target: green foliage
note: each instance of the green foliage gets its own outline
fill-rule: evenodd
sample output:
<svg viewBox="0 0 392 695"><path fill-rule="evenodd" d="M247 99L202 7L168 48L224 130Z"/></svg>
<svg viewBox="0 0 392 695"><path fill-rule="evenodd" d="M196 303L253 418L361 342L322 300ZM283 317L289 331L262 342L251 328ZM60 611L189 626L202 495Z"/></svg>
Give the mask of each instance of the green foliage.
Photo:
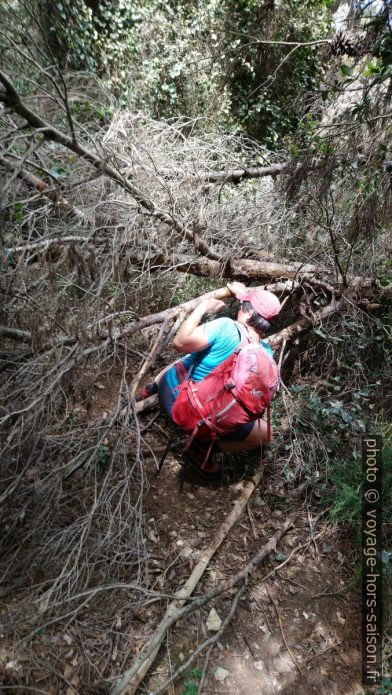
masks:
<svg viewBox="0 0 392 695"><path fill-rule="evenodd" d="M389 676L382 677L382 684L375 690L371 691L367 689L358 695L392 695L392 680Z"/></svg>
<svg viewBox="0 0 392 695"><path fill-rule="evenodd" d="M201 669L196 668L192 670L190 675L184 674L183 678L184 684L184 688L181 695L197 695L198 691L198 683L201 679L202 673Z"/></svg>
<svg viewBox="0 0 392 695"><path fill-rule="evenodd" d="M186 2L172 3L159 0L137 0L131 3L123 0L95 2L82 0L77 5L70 0L41 0L41 11L44 18L51 17L50 23L46 22L46 30L51 41L53 50L63 66L77 70L85 70L96 74L106 81L123 106L132 106L156 116L170 116L182 114L196 116L208 110L208 103L220 70L211 61L208 50L210 42L214 43L213 20L215 4L211 2L194 5ZM224 100L221 94L219 111L224 111Z"/></svg>
<svg viewBox="0 0 392 695"><path fill-rule="evenodd" d="M17 225L21 223L23 219L23 207L22 203L18 202L16 202L12 205L11 212L13 222Z"/></svg>
<svg viewBox="0 0 392 695"><path fill-rule="evenodd" d="M392 578L391 551L388 534L386 530L392 516L392 441L390 424L384 419L383 411L375 418L368 418L366 404L370 391L365 386L352 394L355 403L351 407L346 403L343 408L342 400L332 400L315 393L308 387L291 387L291 392L299 394L294 415L294 434L296 443L302 442L307 451L317 442L328 451L329 461L327 472L328 485L323 484L315 494L321 498L321 504L330 506L330 517L334 522L347 525L353 532L359 549L361 541L362 501L362 465L361 436L363 430L383 437L382 466L382 493L383 497L382 514L384 529L382 563L384 620L387 625L390 620L390 604L388 593ZM324 386L345 391L347 379L336 377L324 382ZM359 579L360 573L360 555L359 553L357 570ZM312 433L317 433L313 440Z"/></svg>
<svg viewBox="0 0 392 695"><path fill-rule="evenodd" d="M263 0L244 0L240 2L225 0L191 3L182 0L176 3L159 0L137 0L131 3L124 0L95 2L84 0L76 4L69 0L41 0L42 16L51 18L46 28L53 50L64 66L95 73L106 81L122 105L146 111L155 117L187 116L196 117L202 115L213 118L232 128L244 129L270 146L275 146L281 137L297 126L299 117L294 101L302 90L311 91L317 87L321 69L316 46L293 46L290 42L308 42L324 36L329 26L329 2L295 1L288 6L283 2L277 7Z"/></svg>
<svg viewBox="0 0 392 695"><path fill-rule="evenodd" d="M95 454L95 462L98 469L103 470L109 465L110 457L109 446L102 444L97 447Z"/></svg>
<svg viewBox="0 0 392 695"><path fill-rule="evenodd" d="M342 62L340 66L341 80L335 77L330 81L328 89L323 90L322 95L323 101L330 97L333 101L337 96L359 78L362 80L363 89L360 101L351 109L359 121L366 121L366 117L370 115L375 96L373 89L383 82L389 82L392 76L392 31L390 22L388 2L381 3L371 2L363 5L359 3L356 10L359 18L365 18L367 12L372 9L376 14L370 21L363 24L363 28L367 36L367 40L363 43L365 60L353 61L353 63Z"/></svg>
<svg viewBox="0 0 392 695"><path fill-rule="evenodd" d="M366 326L357 323L354 318L346 317L339 326L339 335L334 335L334 330L313 331L321 340L315 348L321 352L312 353L311 361L316 364L328 344L333 358L328 360L320 371L317 386L305 384L295 384L290 387L296 403L293 415L294 442L308 448L315 447L315 458L322 459L323 453L328 455L327 477L332 487L324 501L332 506L331 516L335 521L346 523L359 533L362 506L361 501L362 470L361 451L361 438L364 433L374 433L383 435L383 513L386 523L392 516L392 446L391 433L384 408L384 394L385 370L388 363L390 344L382 336L380 328L389 331L389 319L386 315L382 320L375 333L370 332L371 322ZM304 472L309 473L304 462Z"/></svg>
<svg viewBox="0 0 392 695"><path fill-rule="evenodd" d="M298 125L300 118L299 109L293 104L300 93L311 91L317 87L322 70L315 45L294 45L314 41L326 35L330 23L329 2L298 1L276 5L265 1L244 0L239 3L232 0L224 0L226 39L225 48L228 54L230 67L229 80L233 115L250 134L274 147L282 136L293 131Z"/></svg>
<svg viewBox="0 0 392 695"><path fill-rule="evenodd" d="M188 275L184 274L178 283L173 293L170 304L172 307L190 300L205 293L215 290L222 286L222 281L206 278L200 278L196 276ZM162 287L164 293L166 291L164 287Z"/></svg>

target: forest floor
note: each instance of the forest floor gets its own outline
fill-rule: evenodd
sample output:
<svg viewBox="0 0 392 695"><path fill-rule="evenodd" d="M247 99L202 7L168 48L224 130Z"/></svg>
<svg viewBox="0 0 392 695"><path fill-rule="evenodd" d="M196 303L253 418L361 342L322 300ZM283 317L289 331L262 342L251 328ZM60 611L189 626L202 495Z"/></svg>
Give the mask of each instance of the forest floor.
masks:
<svg viewBox="0 0 392 695"><path fill-rule="evenodd" d="M360 625L361 615L358 589L353 580L355 569L355 553L352 539L326 520L325 510L303 498L291 498L284 486L279 463L271 459L272 451L265 461L265 472L258 490L253 493L247 508L216 553L195 593L200 596L219 581L239 571L280 526L289 514L296 512L296 524L283 538L275 552L252 576L231 623L212 652L202 692L206 695L225 694L258 695L311 695L358 695L361 691ZM223 479L218 482L201 482L195 477L186 481L182 495L178 490L179 464L175 454L169 454L160 477L156 479L154 460L147 463L150 485L145 504L150 552L156 555L156 587L172 593L180 587L190 573L202 549L208 546L242 489L253 468L258 465L257 456L227 457ZM173 629L152 674L146 683L148 692L153 691L184 662L200 643L213 633L207 631L206 624L211 606L207 607ZM205 651L168 693L186 695L195 695L205 659ZM230 608L232 596L224 594L213 604L222 621ZM266 581L262 579L292 554L292 558ZM149 443L159 457L159 452L151 432ZM277 610L270 599L275 598Z"/></svg>
<svg viewBox="0 0 392 695"><path fill-rule="evenodd" d="M327 508L315 494L292 495L282 472L283 465L273 446L264 461L265 471L259 487L252 495L247 507L212 559L194 595L202 595L219 581L239 571L294 511L296 522L282 539L275 551L252 575L232 621L211 654L202 691L203 695L312 695L357 695L361 693L360 599L358 585L354 580L356 554L353 540L345 529L328 521ZM165 447L169 429L164 417L150 412L139 415L143 436L143 454L149 486L145 499L146 547L149 557L149 586L154 591L173 594L183 585L202 552L209 544L260 461L257 454L224 456L224 471L221 481L205 482L190 476L179 494L180 443L176 442L165 463L159 478L155 475L157 462ZM153 692L179 667L211 633L205 626L212 606L208 605L173 627L140 692ZM127 625L126 663L116 661L113 654L105 652L105 659L112 661L112 673L121 671L137 654L153 632L166 609L166 600L148 599ZM107 692L84 685L77 673L84 656L78 650L75 638L69 650L70 638L64 644L64 654L55 629L45 639L54 641L70 688L49 688L47 692L68 695ZM170 695L196 695L205 657L204 651L183 676L165 691ZM110 408L111 394L99 386L87 415L94 418ZM233 590L218 597L213 604L220 618L224 619L233 601ZM4 644L0 651L0 673L5 668L13 647ZM42 654L50 646L41 643Z"/></svg>

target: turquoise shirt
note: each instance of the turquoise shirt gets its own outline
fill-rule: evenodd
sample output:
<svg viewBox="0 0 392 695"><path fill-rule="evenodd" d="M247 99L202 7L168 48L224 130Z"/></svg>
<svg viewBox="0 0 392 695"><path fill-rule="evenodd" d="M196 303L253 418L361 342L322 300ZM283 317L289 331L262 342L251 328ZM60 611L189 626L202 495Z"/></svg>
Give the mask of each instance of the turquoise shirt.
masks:
<svg viewBox="0 0 392 695"><path fill-rule="evenodd" d="M188 354L182 360L186 373L192 365L191 377L195 382L202 380L206 376L218 365L231 355L234 350L241 341L240 333L235 322L231 319L226 317L222 317L203 324L208 340L208 346L202 350ZM165 377L168 385L172 390L179 385L175 368L171 367L166 373ZM265 348L271 357L273 357L273 352L269 345L260 339L260 344ZM178 392L177 390L173 392L176 397Z"/></svg>

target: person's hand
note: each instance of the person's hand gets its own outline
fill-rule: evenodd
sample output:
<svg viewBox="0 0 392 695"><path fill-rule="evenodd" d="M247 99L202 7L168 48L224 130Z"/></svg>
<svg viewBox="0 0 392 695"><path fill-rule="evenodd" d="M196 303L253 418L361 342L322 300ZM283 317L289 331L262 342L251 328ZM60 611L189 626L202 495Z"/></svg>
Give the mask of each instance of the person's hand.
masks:
<svg viewBox="0 0 392 695"><path fill-rule="evenodd" d="M229 283L227 283L227 286L231 293L232 293L235 297L238 292L242 292L246 291L246 288L244 284L240 282L236 281L233 282Z"/></svg>
<svg viewBox="0 0 392 695"><path fill-rule="evenodd" d="M212 297L208 299L207 299L205 303L205 313L216 313L226 308L226 303L221 300Z"/></svg>

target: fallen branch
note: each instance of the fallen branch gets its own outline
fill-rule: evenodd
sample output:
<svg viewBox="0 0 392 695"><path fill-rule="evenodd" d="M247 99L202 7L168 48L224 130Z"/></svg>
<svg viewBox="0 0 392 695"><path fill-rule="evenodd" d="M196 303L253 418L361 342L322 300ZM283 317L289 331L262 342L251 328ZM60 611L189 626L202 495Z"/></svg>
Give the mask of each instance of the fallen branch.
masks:
<svg viewBox="0 0 392 695"><path fill-rule="evenodd" d="M168 607L150 642L142 651L131 667L123 675L118 683L111 691L111 695L130 695L134 693L155 659L169 627L179 619L182 605L191 595L199 582L213 556L225 538L244 510L253 492L261 480L264 470L261 465L254 477L246 483L240 496L235 502L232 510L221 526L214 540L202 555L185 584L176 594L176 598Z"/></svg>
<svg viewBox="0 0 392 695"><path fill-rule="evenodd" d="M0 325L0 337L2 337L23 342L31 342L32 336L30 332L15 328Z"/></svg>
<svg viewBox="0 0 392 695"><path fill-rule="evenodd" d="M0 100L20 116L25 119L30 126L41 133L46 140L59 143L86 161L98 171L117 183L123 190L127 191L148 214L176 231L180 238L187 238L201 255L212 259L219 260L221 255L208 247L207 243L192 230L186 227L176 218L171 214L157 208L149 197L141 191L106 159L100 157L72 137L66 135L50 123L46 121L23 101L15 87L5 72L0 71L0 81L5 89L5 94L0 92Z"/></svg>
<svg viewBox="0 0 392 695"><path fill-rule="evenodd" d="M72 205L58 190L51 188L44 181L28 171L16 165L5 157L0 155L0 165L4 166L15 173L15 175L26 183L30 187L35 189L44 195L67 214L75 217L80 221L85 222L86 220L85 214L80 210Z"/></svg>
<svg viewBox="0 0 392 695"><path fill-rule="evenodd" d="M187 615L194 610L203 606L212 599L221 594L229 590L243 580L248 578L267 556L275 549L277 544L282 537L293 524L295 517L288 517L281 527L238 574L228 579L221 582L203 596L193 600L191 604L178 609L173 615L169 616L165 615L166 623L161 622L149 644L143 649L131 668L122 676L119 684L111 691L111 695L134 695L141 679L138 679L138 672L142 669L143 665L153 651L155 656L163 640L167 630L176 622ZM142 671L144 676L146 671ZM158 649L154 652L157 645Z"/></svg>
<svg viewBox="0 0 392 695"><path fill-rule="evenodd" d="M149 354L147 358L144 362L142 366L139 370L130 387L130 391L132 398L134 398L139 387L139 385L144 375L152 363L154 359L160 351L162 344L162 338L166 325L167 321L164 321L152 346Z"/></svg>
<svg viewBox="0 0 392 695"><path fill-rule="evenodd" d="M13 247L3 247L3 252L7 252L8 255L13 255L19 253L45 251L53 247L60 247L69 244L82 244L95 243L87 237L76 235L68 235L63 237L55 237L44 239L29 243L23 244Z"/></svg>
<svg viewBox="0 0 392 695"><path fill-rule="evenodd" d="M247 167L224 171L199 172L191 175L194 178L208 182L213 183L231 182L238 183L242 180L247 179L259 178L269 176L275 176L281 173L289 164L285 163L274 164L264 167Z"/></svg>
<svg viewBox="0 0 392 695"><path fill-rule="evenodd" d="M267 582L267 592L271 602L273 605L277 616L282 637L283 641L292 661L294 665L297 669L300 675L302 675L302 670L299 664L292 653L286 639L284 632L278 604L269 587Z"/></svg>
<svg viewBox="0 0 392 695"><path fill-rule="evenodd" d="M153 395L143 400L136 403L135 408L136 413L139 413L144 411L156 405L158 405L158 397L157 395Z"/></svg>
<svg viewBox="0 0 392 695"><path fill-rule="evenodd" d="M202 676L199 686L199 691L200 691L205 675L206 670L210 653L213 647L219 640L233 617L237 607L238 603L246 588L247 585L246 582L240 587L235 596L229 611L224 620L219 630L213 635L200 644L188 659L188 660L181 665L169 679L167 679L159 689L149 695L162 695L171 683L172 683L183 673L187 671L194 661L205 648L210 647L207 654Z"/></svg>
<svg viewBox="0 0 392 695"><path fill-rule="evenodd" d="M306 279L311 281L314 278L322 281L326 281L328 285L337 288L344 288L346 278L348 288L353 289L362 289L373 288L381 292L382 288L378 287L376 279L359 276L352 276L348 275L344 278L340 276L335 280L336 273L335 269L330 270L323 267L310 264L304 264L291 262L287 263L279 263L258 261L250 259L232 259L230 262L230 271L233 277L243 277L257 279L263 278L274 279L288 278L301 280Z"/></svg>
<svg viewBox="0 0 392 695"><path fill-rule="evenodd" d="M307 658L305 662L306 664L325 653L326 652L332 649L334 649L341 645L341 641L339 640L334 643L328 646L316 653Z"/></svg>

